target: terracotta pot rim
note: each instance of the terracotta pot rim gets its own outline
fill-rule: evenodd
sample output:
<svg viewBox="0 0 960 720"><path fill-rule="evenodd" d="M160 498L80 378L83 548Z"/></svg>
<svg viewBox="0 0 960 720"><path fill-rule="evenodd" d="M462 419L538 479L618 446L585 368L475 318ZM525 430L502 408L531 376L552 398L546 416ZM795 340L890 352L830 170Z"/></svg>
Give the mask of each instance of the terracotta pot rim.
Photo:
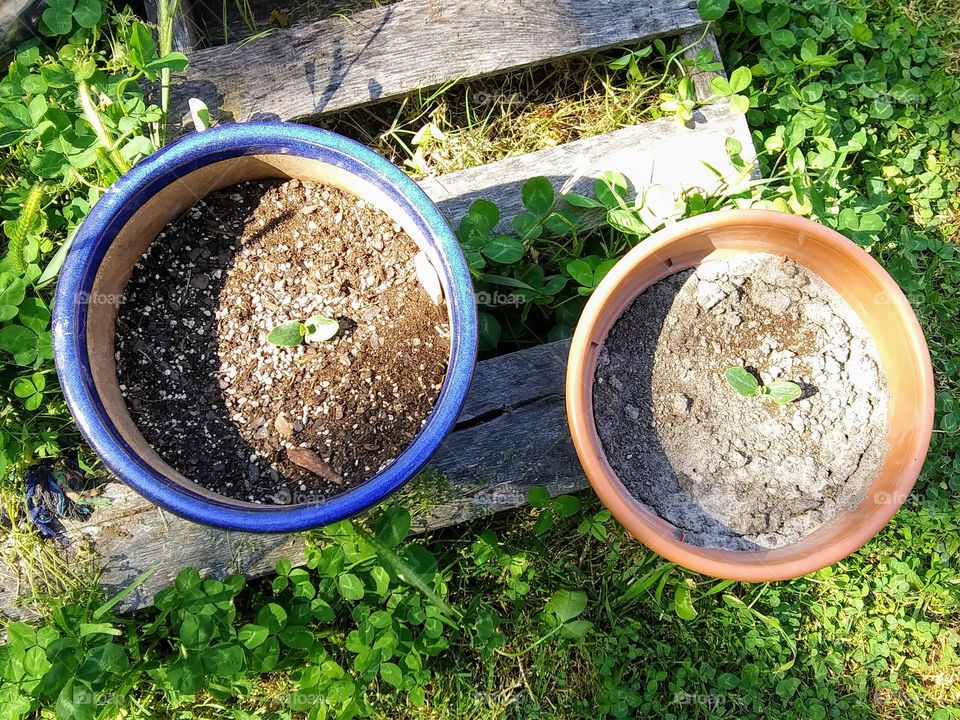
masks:
<svg viewBox="0 0 960 720"><path fill-rule="evenodd" d="M934 420L935 387L931 361L923 332L909 302L897 284L873 257L843 235L813 221L793 215L767 210L726 210L697 216L664 228L632 249L604 278L587 303L572 338L566 377L566 403L568 422L577 454L593 489L619 522L636 538L663 557L689 569L720 578L758 582L795 578L815 571L847 557L869 541L887 524L912 489L921 468L928 448ZM603 343L597 325L616 322L610 298L640 267L650 263L671 264L669 248L680 240L721 229L739 227L772 228L811 238L850 259L882 286L891 320L903 333L903 341L909 344L920 390L910 420L916 429L912 453L898 477L894 501L874 506L870 512L853 511L863 520L841 540L797 557L796 550L822 529L797 544L768 550L738 551L693 546L676 539L670 525L647 506L633 498L607 463L592 415L592 381L596 363L588 357ZM699 263L700 259L666 273L669 274ZM745 248L739 251L777 252L773 250Z"/></svg>

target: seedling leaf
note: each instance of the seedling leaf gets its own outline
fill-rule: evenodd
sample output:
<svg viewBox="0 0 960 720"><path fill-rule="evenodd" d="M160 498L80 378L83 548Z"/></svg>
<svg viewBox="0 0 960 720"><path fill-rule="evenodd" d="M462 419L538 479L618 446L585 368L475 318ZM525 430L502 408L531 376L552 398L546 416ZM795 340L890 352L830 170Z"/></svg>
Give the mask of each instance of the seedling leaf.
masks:
<svg viewBox="0 0 960 720"><path fill-rule="evenodd" d="M776 404L787 404L799 398L802 394L803 390L798 384L788 381L773 381L764 386L764 394L769 396Z"/></svg>
<svg viewBox="0 0 960 720"><path fill-rule="evenodd" d="M301 343L306 333L306 329L304 325L298 321L290 321L281 324L271 330L267 337L267 341L272 344L280 346L295 346Z"/></svg>
<svg viewBox="0 0 960 720"><path fill-rule="evenodd" d="M314 315L307 319L304 324L306 331L303 338L308 342L321 342L329 340L336 336L340 329L339 321L320 315Z"/></svg>
<svg viewBox="0 0 960 720"><path fill-rule="evenodd" d="M734 390L741 395L747 397L751 397L760 394L760 388L759 383L755 376L743 367L731 367L725 371L725 378Z"/></svg>

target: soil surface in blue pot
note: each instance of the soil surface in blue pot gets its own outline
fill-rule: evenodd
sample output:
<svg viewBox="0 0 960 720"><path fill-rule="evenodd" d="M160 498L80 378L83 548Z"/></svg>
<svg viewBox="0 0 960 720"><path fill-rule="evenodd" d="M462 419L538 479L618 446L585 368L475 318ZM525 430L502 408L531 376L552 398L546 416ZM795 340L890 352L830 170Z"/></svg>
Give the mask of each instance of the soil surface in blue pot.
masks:
<svg viewBox="0 0 960 720"><path fill-rule="evenodd" d="M378 473L405 449L420 430L440 392L450 355L449 329L445 305L432 299L416 278L417 245L390 217L353 195L334 188L292 180L286 183L250 182L212 193L167 227L147 249L127 285L118 318L116 345L120 387L132 416L148 442L175 470L216 493L260 503L287 504L309 502L333 495Z"/></svg>

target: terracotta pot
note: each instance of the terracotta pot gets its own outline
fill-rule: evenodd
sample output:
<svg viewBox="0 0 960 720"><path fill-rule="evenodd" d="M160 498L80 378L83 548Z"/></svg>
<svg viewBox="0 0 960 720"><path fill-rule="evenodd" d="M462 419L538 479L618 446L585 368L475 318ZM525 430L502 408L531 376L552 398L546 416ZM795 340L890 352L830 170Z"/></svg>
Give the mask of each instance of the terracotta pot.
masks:
<svg viewBox="0 0 960 720"><path fill-rule="evenodd" d="M660 555L691 570L721 578L760 582L798 577L834 563L857 550L881 530L910 493L925 458L933 427L935 395L932 367L923 332L905 296L894 281L869 254L837 232L809 220L777 212L754 210L733 210L697 216L660 231L629 252L600 283L587 304L572 339L566 379L566 403L569 424L578 456L589 480L604 504L630 533ZM740 551L698 547L679 541L675 527L630 495L608 463L593 421L592 387L599 351L612 325L640 292L669 275L697 265L706 258L719 259L753 251L788 257L818 275L846 299L874 339L889 388L888 454L864 501L853 510L842 511L836 518L797 543L770 550Z"/></svg>

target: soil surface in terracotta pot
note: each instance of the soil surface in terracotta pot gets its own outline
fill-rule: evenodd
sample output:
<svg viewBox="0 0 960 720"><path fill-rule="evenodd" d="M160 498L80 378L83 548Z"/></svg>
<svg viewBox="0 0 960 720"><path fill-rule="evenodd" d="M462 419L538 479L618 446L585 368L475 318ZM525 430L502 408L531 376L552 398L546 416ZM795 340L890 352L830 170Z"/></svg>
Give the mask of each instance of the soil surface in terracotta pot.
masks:
<svg viewBox="0 0 960 720"><path fill-rule="evenodd" d="M845 300L824 281L795 262L766 254L748 254L725 260L708 261L651 286L632 303L612 327L600 353L593 388L594 420L609 463L629 492L675 526L679 537L694 545L740 550L778 547L798 541L863 500L886 455L888 397L876 347L859 318ZM763 384L775 379L796 382L804 391L798 400L779 406L767 397L741 397L724 377L728 367L748 368Z"/></svg>
<svg viewBox="0 0 960 720"><path fill-rule="evenodd" d="M438 397L449 360L449 332L445 304L433 302L419 283L415 269L416 243L386 215L353 195L334 188L292 180L285 183L246 182L211 194L164 229L139 261L126 288L117 323L116 350L120 387L132 416L147 441L173 467L192 480L220 494L261 503L286 504L307 502L331 495L371 477L401 453L416 436ZM317 314L339 321L339 332L331 339L285 347L267 342L268 332L285 322L304 321Z"/></svg>

